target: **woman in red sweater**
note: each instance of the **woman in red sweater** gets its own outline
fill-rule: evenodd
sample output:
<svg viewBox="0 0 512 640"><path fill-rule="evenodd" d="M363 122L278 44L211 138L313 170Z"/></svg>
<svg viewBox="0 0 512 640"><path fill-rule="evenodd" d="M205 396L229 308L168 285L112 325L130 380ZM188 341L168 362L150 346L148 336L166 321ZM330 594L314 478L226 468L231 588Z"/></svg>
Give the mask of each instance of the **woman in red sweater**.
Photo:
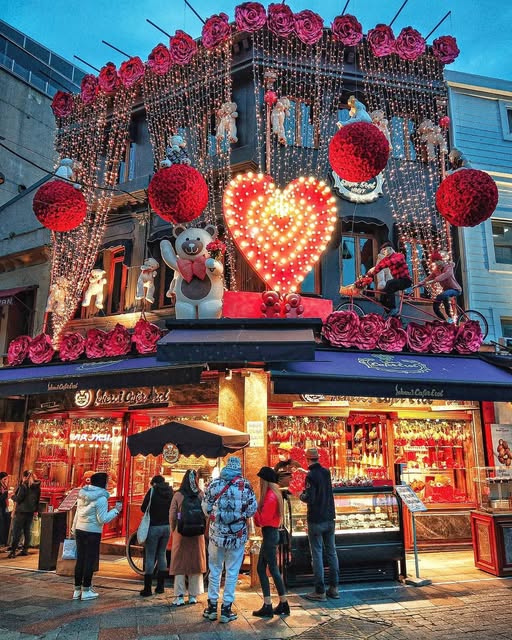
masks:
<svg viewBox="0 0 512 640"><path fill-rule="evenodd" d="M264 603L262 609L252 612L254 616L264 618L272 618L274 614L279 615L290 615L290 611L283 580L277 564L277 547L279 540L279 527L281 523L284 509L282 496L278 484L278 476L272 468L266 466L261 468L257 475L260 477L260 497L257 511L254 517L255 525L262 528L262 543L258 560L257 570L264 598ZM267 566L271 575L280 598L279 605L273 609L270 593L270 585L267 573Z"/></svg>

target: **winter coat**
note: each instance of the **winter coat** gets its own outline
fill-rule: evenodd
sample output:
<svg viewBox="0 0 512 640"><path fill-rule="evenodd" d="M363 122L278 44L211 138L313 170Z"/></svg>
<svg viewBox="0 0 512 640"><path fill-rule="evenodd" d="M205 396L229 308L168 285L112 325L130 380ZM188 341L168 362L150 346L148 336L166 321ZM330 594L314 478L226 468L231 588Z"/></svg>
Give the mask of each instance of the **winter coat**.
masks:
<svg viewBox="0 0 512 640"><path fill-rule="evenodd" d="M91 485L86 485L79 492L77 503L77 507L71 531L73 536L76 530L99 533L102 533L103 525L111 521L120 514L116 508L108 510L108 499L110 495L105 489Z"/></svg>
<svg viewBox="0 0 512 640"><path fill-rule="evenodd" d="M41 490L41 486L39 481L34 481L30 487L25 481L20 485L16 493L12 498L16 505L16 513L33 513L39 511L39 506Z"/></svg>
<svg viewBox="0 0 512 640"><path fill-rule="evenodd" d="M173 491L168 482L157 484L159 483L153 484L153 494L151 499L150 512L150 526L157 526L169 524L169 511L173 496ZM148 506L151 492L150 488L145 496L141 506L141 511L145 513Z"/></svg>
<svg viewBox="0 0 512 640"><path fill-rule="evenodd" d="M280 524L279 502L277 497L271 489L268 489L265 495L262 506L258 506L258 509L254 517L254 521L257 526L262 528L265 527L271 527L278 528Z"/></svg>
<svg viewBox="0 0 512 640"><path fill-rule="evenodd" d="M170 575L188 575L201 574L206 571L206 551L205 536L201 535L188 537L182 536L177 529L177 524L178 514L181 510L184 499L184 495L179 491L174 494L170 509L169 517L172 534L172 539L171 562L169 571ZM199 491L199 498L203 500L203 493Z"/></svg>
<svg viewBox="0 0 512 640"><path fill-rule="evenodd" d="M331 478L329 470L323 467L319 463L315 463L309 466L309 471L306 477L305 489L299 499L307 504L307 522L318 523L328 522L335 519L335 509Z"/></svg>
<svg viewBox="0 0 512 640"><path fill-rule="evenodd" d="M445 262L440 269L437 269L423 281L426 282L435 282L439 284L443 291L451 289L453 290L462 291L462 288L456 280L454 274L454 262Z"/></svg>
<svg viewBox="0 0 512 640"><path fill-rule="evenodd" d="M279 486L284 488L288 487L291 479L292 473L294 469L300 468L300 463L292 459L288 459L290 460L280 461L275 465L274 470L278 476L278 482Z"/></svg>

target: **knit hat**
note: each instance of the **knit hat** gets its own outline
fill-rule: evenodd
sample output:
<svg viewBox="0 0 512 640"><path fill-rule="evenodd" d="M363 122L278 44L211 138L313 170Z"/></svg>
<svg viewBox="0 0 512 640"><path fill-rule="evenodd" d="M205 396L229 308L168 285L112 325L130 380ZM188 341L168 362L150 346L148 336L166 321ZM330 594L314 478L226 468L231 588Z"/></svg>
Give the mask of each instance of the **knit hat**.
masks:
<svg viewBox="0 0 512 640"><path fill-rule="evenodd" d="M101 472L97 472L92 475L90 479L90 484L97 487L103 488L105 489L107 485L108 476L107 473Z"/></svg>
<svg viewBox="0 0 512 640"><path fill-rule="evenodd" d="M257 474L257 476L268 482L277 483L278 479L277 473L271 468L267 466L263 466Z"/></svg>
<svg viewBox="0 0 512 640"><path fill-rule="evenodd" d="M0 473L0 480L3 479L3 478L8 476L8 473L3 471L1 472Z"/></svg>
<svg viewBox="0 0 512 640"><path fill-rule="evenodd" d="M430 255L430 260L433 261L442 261L443 259L443 257L440 252L436 251Z"/></svg>
<svg viewBox="0 0 512 640"><path fill-rule="evenodd" d="M316 461L319 457L319 454L317 449L315 448L308 448L305 453L307 459L316 459Z"/></svg>
<svg viewBox="0 0 512 640"><path fill-rule="evenodd" d="M291 451L292 447L292 444L290 443L282 442L278 447L279 450L290 451Z"/></svg>
<svg viewBox="0 0 512 640"><path fill-rule="evenodd" d="M165 478L161 475L155 475L151 480L151 485L157 484L161 484L165 483Z"/></svg>
<svg viewBox="0 0 512 640"><path fill-rule="evenodd" d="M379 251L385 248L389 248L394 249L394 248L391 242L387 241L385 241L385 242L381 244Z"/></svg>
<svg viewBox="0 0 512 640"><path fill-rule="evenodd" d="M234 471L241 472L242 468L241 466L241 462L239 458L232 456L233 457L229 457L225 466L226 469L230 469Z"/></svg>

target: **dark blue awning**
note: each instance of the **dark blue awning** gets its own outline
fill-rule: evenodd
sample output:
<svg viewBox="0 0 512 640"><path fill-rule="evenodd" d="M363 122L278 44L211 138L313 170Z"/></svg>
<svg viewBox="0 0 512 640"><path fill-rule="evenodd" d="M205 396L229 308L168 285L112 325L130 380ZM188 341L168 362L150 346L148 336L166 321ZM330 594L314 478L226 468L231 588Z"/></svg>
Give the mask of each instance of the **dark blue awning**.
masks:
<svg viewBox="0 0 512 640"><path fill-rule="evenodd" d="M351 396L421 398L455 400L512 401L512 373L485 362L477 356L422 355L416 354L394 354L316 350L315 361L286 363L272 367L271 376L276 394L322 394Z"/></svg>
<svg viewBox="0 0 512 640"><path fill-rule="evenodd" d="M63 363L17 367L5 367L0 370L0 397L12 395L26 395L73 391L88 389L145 386L160 386L199 383L203 365L180 364L158 361L154 355L137 357L94 361Z"/></svg>

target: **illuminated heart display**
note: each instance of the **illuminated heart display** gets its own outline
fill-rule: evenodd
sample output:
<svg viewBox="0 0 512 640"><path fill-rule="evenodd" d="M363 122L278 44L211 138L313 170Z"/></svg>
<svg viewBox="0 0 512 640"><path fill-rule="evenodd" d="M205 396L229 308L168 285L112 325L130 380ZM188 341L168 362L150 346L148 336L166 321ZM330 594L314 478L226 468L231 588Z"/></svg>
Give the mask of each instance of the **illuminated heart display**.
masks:
<svg viewBox="0 0 512 640"><path fill-rule="evenodd" d="M270 288L281 293L295 292L312 268L329 242L336 220L336 202L328 186L312 177L301 177L291 182L282 190L276 186L269 175L249 173L237 175L230 183L224 193L223 206L225 219L236 244L251 266Z"/></svg>

